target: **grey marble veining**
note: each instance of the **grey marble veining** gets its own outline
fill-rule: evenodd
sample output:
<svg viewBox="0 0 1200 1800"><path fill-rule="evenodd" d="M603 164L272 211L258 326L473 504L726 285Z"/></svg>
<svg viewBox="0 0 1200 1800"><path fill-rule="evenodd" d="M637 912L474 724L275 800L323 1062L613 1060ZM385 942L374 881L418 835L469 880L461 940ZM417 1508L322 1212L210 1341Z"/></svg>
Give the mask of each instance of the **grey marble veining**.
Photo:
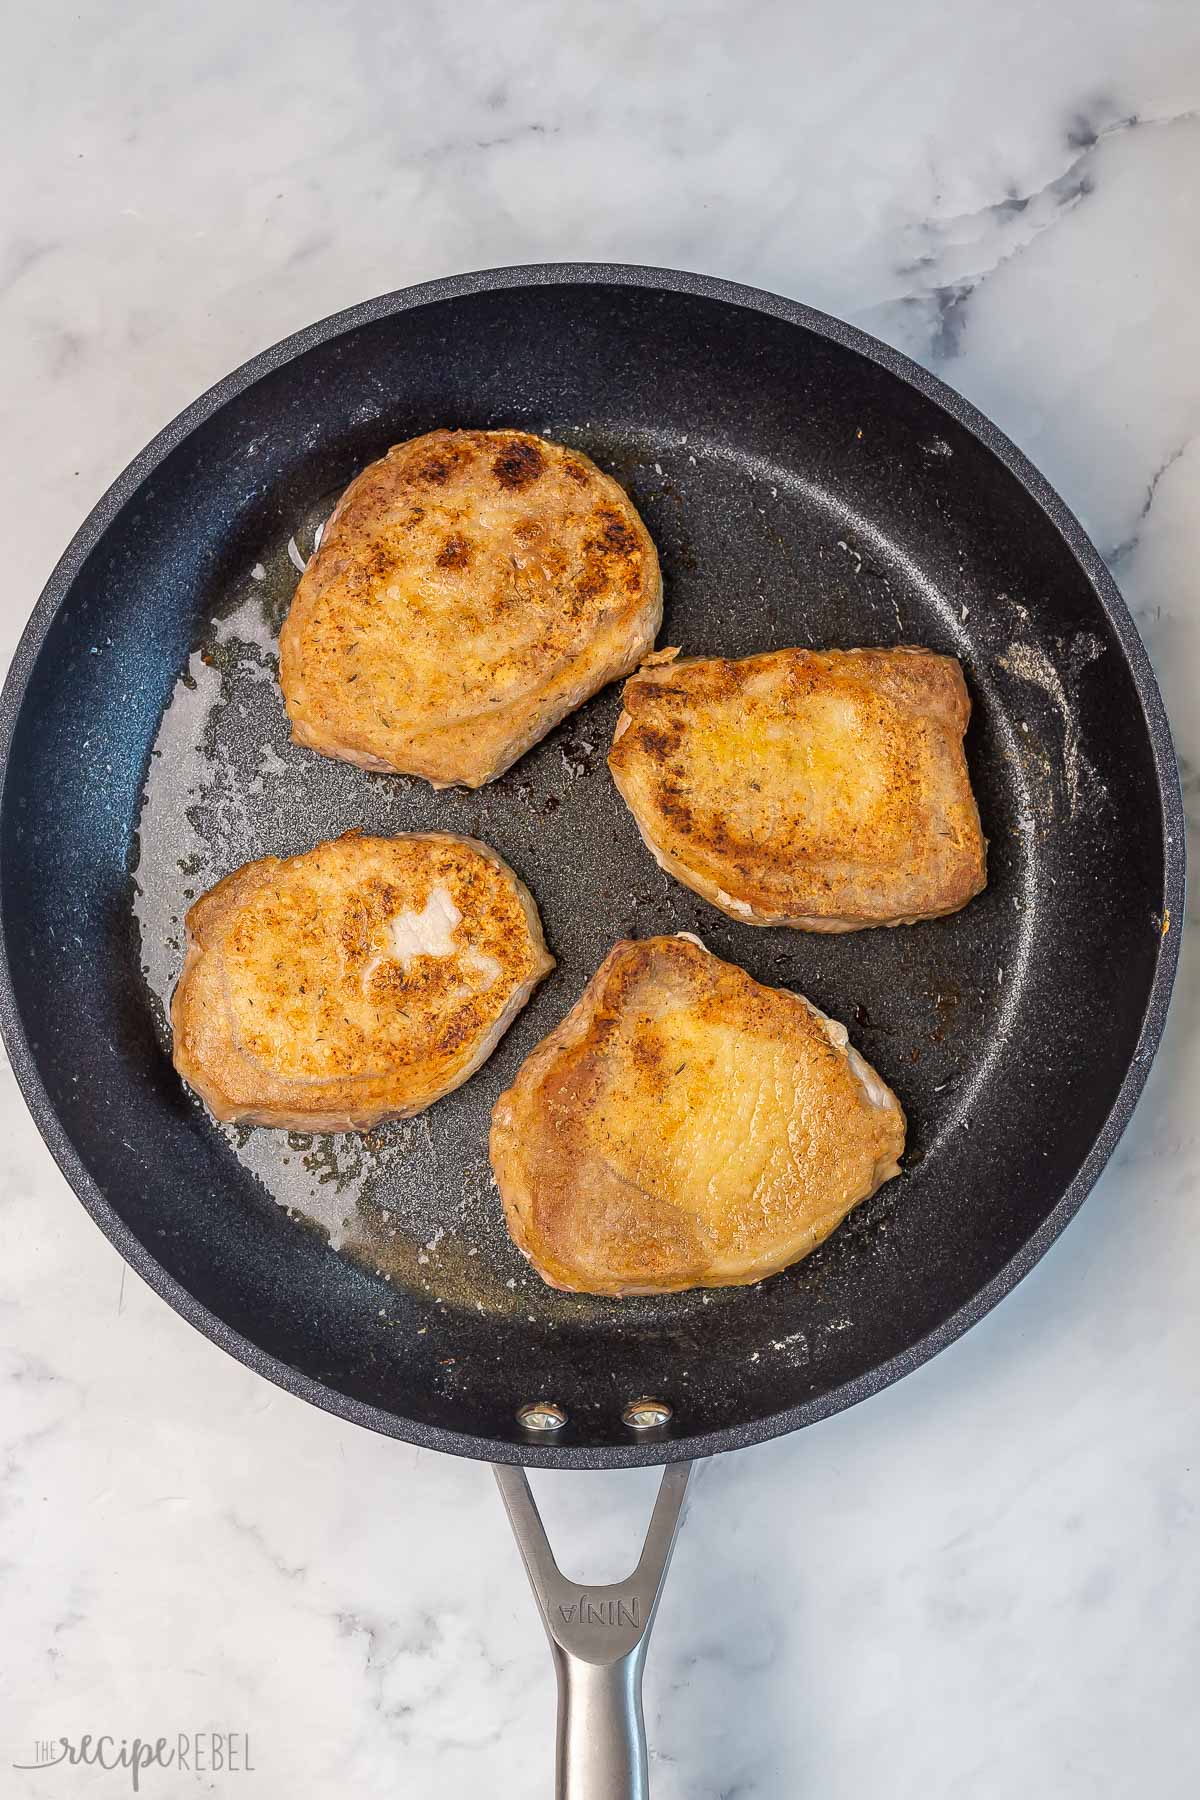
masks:
<svg viewBox="0 0 1200 1800"><path fill-rule="evenodd" d="M376 5L73 9L49 0L8 21L0 126L7 172L0 249L0 443L9 523L0 653L7 657L52 563L101 489L159 426L224 371L283 334L366 295L461 268L576 256L696 267L782 291L849 317L926 362L997 419L1065 494L1111 561L1146 636L1177 734L1193 828L1200 766L1200 238L1200 15L1192 5L1017 0L1006 8L765 3ZM1130 1132L1079 1219L1020 1289L954 1349L853 1414L702 1470L656 1629L646 1684L655 1800L944 1797L1190 1800L1200 1782L1199 1227L1200 974L1186 945L1167 1041ZM143 1793L322 1799L548 1792L553 1680L540 1630L487 1470L368 1437L271 1389L214 1351L127 1273L57 1175L5 1071L0 1274L0 1790L29 1798L127 1792L128 1776L91 1770L11 1771L40 1738L83 1732L249 1731L255 1773L172 1781L147 1771ZM648 1510L654 1476L641 1473L537 1481L572 1575L615 1576Z"/></svg>

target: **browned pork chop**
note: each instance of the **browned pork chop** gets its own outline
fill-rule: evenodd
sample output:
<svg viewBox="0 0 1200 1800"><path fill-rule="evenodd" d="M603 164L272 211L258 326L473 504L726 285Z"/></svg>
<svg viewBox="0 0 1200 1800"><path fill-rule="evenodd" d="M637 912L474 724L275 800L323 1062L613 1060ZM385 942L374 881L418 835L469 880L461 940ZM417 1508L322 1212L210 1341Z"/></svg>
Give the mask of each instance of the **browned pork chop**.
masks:
<svg viewBox="0 0 1200 1800"><path fill-rule="evenodd" d="M479 786L498 775L601 686L631 671L650 648L661 621L662 587L656 548L625 492L584 454L519 431L440 430L398 445L362 472L343 495L300 582L280 636L280 681L296 742L372 769L414 773L435 785Z"/></svg>
<svg viewBox="0 0 1200 1800"><path fill-rule="evenodd" d="M386 1119L410 1116L461 1084L481 1065L553 962L545 946L536 907L527 889L493 850L475 840L432 832L379 839L352 833L285 861L269 857L242 867L196 901L187 914L187 956L171 1008L176 1068L218 1119L308 1131L366 1130Z"/></svg>
<svg viewBox="0 0 1200 1800"><path fill-rule="evenodd" d="M960 667L954 657L903 647L841 651L780 650L736 660L654 658L628 682L608 762L651 852L665 870L731 916L753 925L784 925L825 932L911 923L957 911L986 884L986 847L962 749L971 705Z"/></svg>
<svg viewBox="0 0 1200 1800"><path fill-rule="evenodd" d="M489 1151L511 1235L544 1280L553 1286L596 1294L623 1295L756 1282L805 1256L830 1234L851 1208L896 1174L905 1139L905 1118L894 1093L848 1043L846 1031L794 993L764 986L687 938L660 937L616 945L562 1024L531 1054L494 1110Z"/></svg>

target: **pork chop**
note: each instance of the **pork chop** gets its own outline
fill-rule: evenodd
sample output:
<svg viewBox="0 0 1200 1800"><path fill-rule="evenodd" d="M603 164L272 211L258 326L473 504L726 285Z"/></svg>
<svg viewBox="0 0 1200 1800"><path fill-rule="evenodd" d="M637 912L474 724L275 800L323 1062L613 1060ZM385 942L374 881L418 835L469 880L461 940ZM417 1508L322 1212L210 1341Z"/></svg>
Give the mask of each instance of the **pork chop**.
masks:
<svg viewBox="0 0 1200 1800"><path fill-rule="evenodd" d="M534 1050L494 1109L489 1150L510 1234L544 1280L555 1287L610 1296L753 1283L801 1259L830 1234L852 1208L898 1172L906 1124L897 1097L849 1044L846 1031L797 994L765 986L685 937L659 937L615 946L563 1023Z"/></svg>
<svg viewBox="0 0 1200 1800"><path fill-rule="evenodd" d="M481 1065L552 964L531 894L495 852L476 840L434 832L383 838L352 833L285 861L268 857L234 871L194 903L186 917L186 959L171 1005L175 1067L218 1119L307 1131L367 1130L386 1119L410 1116L463 1083Z"/></svg>
<svg viewBox="0 0 1200 1800"><path fill-rule="evenodd" d="M356 477L341 499L297 588L280 636L280 680L294 739L322 753L373 769L416 774L438 788L456 783L475 788L496 777L596 690L634 669L652 644L662 617L662 586L656 549L624 490L583 454L520 431L440 430L398 445Z"/></svg>
<svg viewBox="0 0 1200 1800"><path fill-rule="evenodd" d="M752 925L785 925L824 933L915 922L958 911L986 884L986 847L962 747L971 704L958 660L915 647L820 652L788 648L740 659L652 660L627 683L608 765L651 853L664 869L728 915Z"/></svg>

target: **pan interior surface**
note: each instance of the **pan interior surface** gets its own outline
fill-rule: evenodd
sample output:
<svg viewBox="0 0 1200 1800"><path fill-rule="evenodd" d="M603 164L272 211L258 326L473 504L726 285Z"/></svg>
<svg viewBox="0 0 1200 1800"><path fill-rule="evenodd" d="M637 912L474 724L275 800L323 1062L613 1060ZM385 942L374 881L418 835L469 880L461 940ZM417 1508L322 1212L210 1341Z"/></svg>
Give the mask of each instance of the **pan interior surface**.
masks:
<svg viewBox="0 0 1200 1800"><path fill-rule="evenodd" d="M1162 759L1131 664L1120 603L1102 596L1046 509L989 445L934 398L821 327L699 292L582 280L475 288L362 315L228 389L143 472L63 588L16 704L4 795L1 909L12 990L6 1022L25 1089L67 1171L122 1250L194 1320L264 1372L365 1423L450 1450L577 1463L650 1460L745 1442L828 1411L878 1384L1046 1246L1111 1147L1113 1114L1152 1010L1168 909ZM274 676L274 634L320 523L352 474L395 441L442 425L523 427L583 448L626 486L660 548L667 598L661 640L692 654L742 655L775 647L923 644L961 657L976 707L966 747L990 849L988 890L959 915L920 926L828 937L746 927L722 916L656 869L605 770L620 693L598 695L497 782L473 794L337 765L291 745ZM489 1111L527 1052L561 1019L616 938L687 929L763 981L798 989L839 1020L899 1095L911 1122L905 1169L809 1259L759 1287L611 1302L546 1289L508 1242L485 1156ZM426 1114L358 1141L219 1130L183 1091L170 1062L162 1007L179 968L182 912L196 894L249 857L290 854L348 828L385 832L432 827L483 837L533 888L558 965L481 1073ZM648 1393L674 1409L666 1433L640 1441L621 1420L629 1401ZM544 1450L516 1423L518 1407L553 1400L569 1421Z"/></svg>

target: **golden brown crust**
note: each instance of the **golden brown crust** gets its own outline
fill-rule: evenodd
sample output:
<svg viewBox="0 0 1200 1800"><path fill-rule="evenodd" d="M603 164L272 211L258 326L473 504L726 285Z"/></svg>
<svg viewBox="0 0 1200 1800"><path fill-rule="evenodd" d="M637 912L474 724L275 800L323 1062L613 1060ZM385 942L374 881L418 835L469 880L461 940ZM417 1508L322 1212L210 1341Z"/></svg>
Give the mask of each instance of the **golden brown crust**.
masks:
<svg viewBox="0 0 1200 1800"><path fill-rule="evenodd" d="M616 945L562 1024L530 1055L494 1109L489 1151L511 1236L549 1285L597 1294L620 1295L752 1283L804 1257L832 1231L851 1208L896 1174L905 1139L905 1118L895 1095L847 1043L846 1032L799 996L763 985L686 938L661 937Z"/></svg>
<svg viewBox="0 0 1200 1800"><path fill-rule="evenodd" d="M649 848L664 869L732 917L754 925L785 925L826 932L911 923L957 911L986 884L986 849L962 747L971 701L957 660L916 647L823 652L791 648L737 660L695 659L643 667L626 685L609 760L613 777Z"/></svg>
<svg viewBox="0 0 1200 1800"><path fill-rule="evenodd" d="M461 783L474 788L495 777L601 686L630 672L652 644L661 620L662 590L657 551L623 489L581 453L518 431L439 431L399 444L358 476L343 495L300 582L280 636L280 682L296 742L370 768L417 774L437 786Z"/></svg>
<svg viewBox="0 0 1200 1800"><path fill-rule="evenodd" d="M268 857L235 871L195 902L186 916L187 956L171 1005L175 1067L218 1119L314 1131L366 1130L386 1119L410 1116L462 1083L482 1063L553 962L545 946L536 907L527 889L493 850L475 840L434 832L379 839L351 833L286 861Z"/></svg>

